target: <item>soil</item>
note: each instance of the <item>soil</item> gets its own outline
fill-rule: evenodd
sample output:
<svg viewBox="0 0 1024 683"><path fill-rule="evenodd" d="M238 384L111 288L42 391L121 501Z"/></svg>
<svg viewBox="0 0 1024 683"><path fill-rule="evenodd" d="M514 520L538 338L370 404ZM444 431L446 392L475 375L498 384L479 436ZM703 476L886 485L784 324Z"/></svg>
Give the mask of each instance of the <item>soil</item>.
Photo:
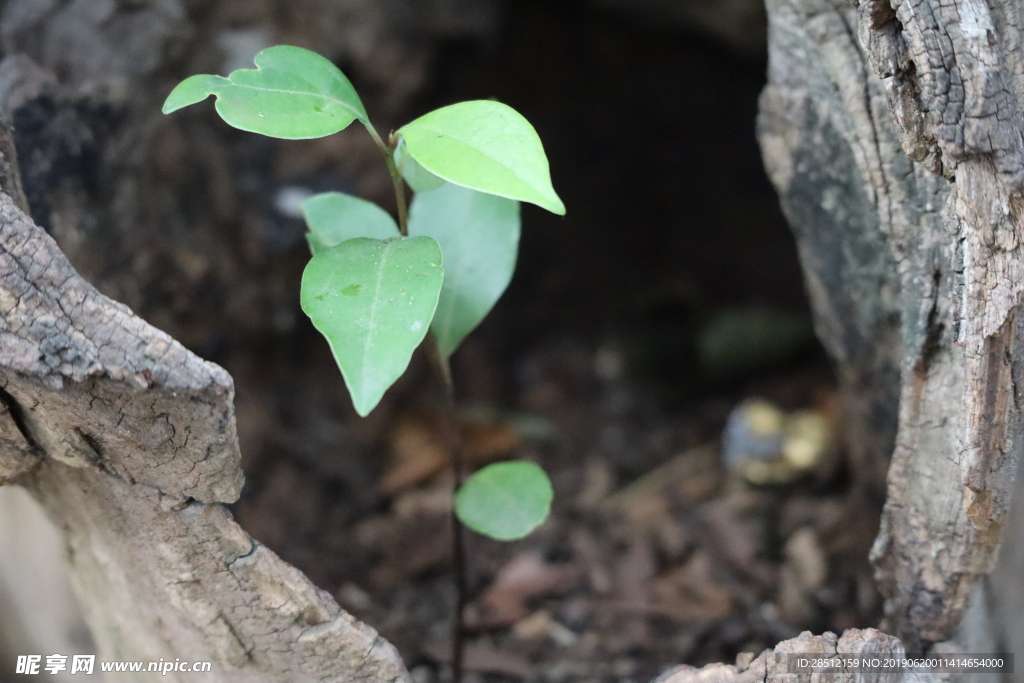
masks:
<svg viewBox="0 0 1024 683"><path fill-rule="evenodd" d="M556 495L551 519L526 540L502 544L467 532L470 589L468 663L487 680L644 681L673 664L731 661L741 652L756 652L807 629L817 632L876 624L879 607L866 557L877 526L877 510L854 492L835 460L798 483L757 488L722 465L717 439L730 407L743 396L769 397L784 406L802 407L828 401L830 376L820 364L806 364L744 385L734 391L669 408L616 373L609 352L566 339L522 357L517 367L523 383L512 402L463 402L463 443L473 465L508 456L541 462L553 479ZM451 478L446 470L441 425L429 404L411 401L372 427L340 425L326 423L290 437L304 442L251 475L246 496L235 508L246 529L333 592L345 607L397 644L420 680L435 680L448 656L454 595L449 517Z"/></svg>

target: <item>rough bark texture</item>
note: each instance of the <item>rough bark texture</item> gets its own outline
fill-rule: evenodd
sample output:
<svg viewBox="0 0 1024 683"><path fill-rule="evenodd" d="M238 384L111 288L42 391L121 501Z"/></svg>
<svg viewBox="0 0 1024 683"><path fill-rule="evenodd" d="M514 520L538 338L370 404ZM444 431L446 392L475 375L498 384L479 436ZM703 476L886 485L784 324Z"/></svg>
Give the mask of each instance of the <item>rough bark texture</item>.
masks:
<svg viewBox="0 0 1024 683"><path fill-rule="evenodd" d="M822 674L815 676L791 670L788 655L803 655L827 657L839 654L863 657L900 657L905 654L904 646L898 639L874 629L849 629L839 637L829 631L818 637L806 631L799 636L779 643L776 647L765 651L751 661L745 663L738 660L737 665L712 664L699 668L685 665L669 670L656 679L653 683L759 683L770 681L785 683L819 679L837 683L861 683L892 679L907 680L916 683L937 683L941 677L926 673L905 674L853 673Z"/></svg>
<svg viewBox="0 0 1024 683"><path fill-rule="evenodd" d="M759 131L767 167L798 238L821 337L839 364L844 389L850 404L851 444L876 434L858 460L866 470L883 467L891 446L887 503L873 555L890 629L915 649L950 637L963 616L976 579L991 570L1009 503L1021 439L1020 411L1014 395L1020 333L1016 312L1022 286L1019 206L1022 177L1018 3L1003 3L993 12L982 2L863 2L859 8L820 0L770 0L770 83L763 96ZM900 419L895 434L885 416L898 414Z"/></svg>
<svg viewBox="0 0 1024 683"><path fill-rule="evenodd" d="M102 654L108 658L213 660L215 681L396 681L407 676L396 651L370 628L355 621L297 571L244 533L221 504L236 500L242 481L234 424L232 380L221 368L201 360L78 277L51 238L29 220L6 195L0 197L0 385L14 428L3 458L23 464L25 450L35 458L17 480L40 500L63 534L78 596Z"/></svg>

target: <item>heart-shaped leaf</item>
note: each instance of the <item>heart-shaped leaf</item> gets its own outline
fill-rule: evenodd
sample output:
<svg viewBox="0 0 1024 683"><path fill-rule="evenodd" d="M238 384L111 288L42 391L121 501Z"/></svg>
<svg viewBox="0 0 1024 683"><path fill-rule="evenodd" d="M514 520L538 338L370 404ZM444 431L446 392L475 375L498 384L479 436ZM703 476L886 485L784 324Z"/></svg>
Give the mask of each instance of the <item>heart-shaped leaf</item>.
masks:
<svg viewBox="0 0 1024 683"><path fill-rule="evenodd" d="M515 268L520 231L519 203L506 198L480 192L446 182L440 188L417 194L410 207L409 234L430 236L439 242L444 256L445 276L437 309L431 326L442 353L447 356L454 352L461 342L487 315L508 286Z"/></svg>
<svg viewBox="0 0 1024 683"><path fill-rule="evenodd" d="M239 129L285 139L301 139L322 137L340 131L357 119L369 126L365 109L352 84L337 67L327 59L313 52L293 46L275 46L262 51L255 56L256 70L242 69L232 72L227 78L206 74L193 76L180 83L168 96L162 109L165 114L201 101L213 93L217 98L216 109L225 122Z"/></svg>
<svg viewBox="0 0 1024 683"><path fill-rule="evenodd" d="M301 208L309 229L307 239L314 256L346 240L361 237L383 240L399 237L400 231L391 215L374 203L354 196L336 192L316 194L302 202Z"/></svg>
<svg viewBox="0 0 1024 683"><path fill-rule="evenodd" d="M300 297L302 310L310 317L314 325L327 339L347 385L357 412L364 417L378 404L384 393L404 372L414 351L424 338L436 308L443 279L441 250L436 241L428 237L411 237L384 241L365 238L350 239L313 257L303 272Z"/></svg>
<svg viewBox="0 0 1024 683"><path fill-rule="evenodd" d="M530 123L511 107L495 101L469 101L434 110L398 130L404 139L409 154L429 172L447 181L487 193L532 203L560 215L565 214L565 207L552 187L548 162L539 137Z"/></svg>
<svg viewBox="0 0 1024 683"><path fill-rule="evenodd" d="M499 540L512 540L524 537L540 525L548 516L553 495L551 483L543 469L531 462L516 461L492 464L476 472L462 486L455 496L456 514L462 523L477 532Z"/></svg>

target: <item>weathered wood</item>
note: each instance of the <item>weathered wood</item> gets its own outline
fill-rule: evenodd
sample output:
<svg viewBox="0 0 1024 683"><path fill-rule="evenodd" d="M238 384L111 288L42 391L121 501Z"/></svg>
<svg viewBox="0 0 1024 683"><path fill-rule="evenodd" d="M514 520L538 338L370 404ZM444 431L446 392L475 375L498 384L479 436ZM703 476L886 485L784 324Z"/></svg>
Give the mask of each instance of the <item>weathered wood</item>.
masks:
<svg viewBox="0 0 1024 683"><path fill-rule="evenodd" d="M798 238L821 337L839 364L844 393L852 403L868 391L880 412L853 412L851 444L873 434L870 464L882 463L886 440L893 445L887 500L873 559L886 603L887 627L915 649L950 637L963 616L975 580L991 569L1008 507L1021 441L1020 411L1013 397L1013 375L1020 362L1016 309L1024 283L1019 238L1022 177L1019 34L1021 2L1001 3L993 12L981 2L862 2L859 8L816 0L770 0L770 83L763 98L759 133L768 168ZM899 423L895 439L885 414L895 414L897 385Z"/></svg>
<svg viewBox="0 0 1024 683"><path fill-rule="evenodd" d="M406 673L397 652L372 629L352 619L323 591L241 530L221 503L237 500L242 482L232 406L233 384L226 372L186 351L181 345L98 292L76 274L53 240L27 218L6 195L0 195L0 387L21 438L11 437L16 447L2 449L5 463L26 443L44 456L15 480L33 492L63 533L77 593L103 656L112 659L213 661L215 681L405 681Z"/></svg>

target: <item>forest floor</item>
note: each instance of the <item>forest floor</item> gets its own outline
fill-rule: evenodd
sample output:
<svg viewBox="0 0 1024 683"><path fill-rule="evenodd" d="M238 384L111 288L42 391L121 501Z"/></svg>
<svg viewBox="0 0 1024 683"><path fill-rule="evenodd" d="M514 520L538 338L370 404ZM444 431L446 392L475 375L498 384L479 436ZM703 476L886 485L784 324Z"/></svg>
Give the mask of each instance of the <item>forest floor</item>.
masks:
<svg viewBox="0 0 1024 683"><path fill-rule="evenodd" d="M550 520L525 540L500 544L467 531L469 596L466 664L472 681L647 681L674 664L731 661L742 652L758 652L807 628L816 632L876 625L880 606L866 558L878 524L878 506L851 489L842 453L833 446L820 448L813 468L775 483L751 484L749 475L722 462L720 438L730 412L746 398L763 398L785 411L810 410L836 429L833 382L823 361L809 359L679 402L666 401L623 370L622 357L612 348L592 348L565 340L536 349L515 364L513 399L502 404L477 401L460 405L464 451L472 468L497 459L524 458L538 462L551 473L556 495ZM398 646L418 683L443 680L450 655L454 589L450 528L451 474L441 435L441 422L428 401L397 398L385 410L386 416L345 426L361 435L339 463L336 449L316 446L338 436L314 434L298 457L262 459L247 466L250 484L235 513L245 528L332 593L347 610L372 625ZM480 378L502 374L477 353L470 375ZM255 417L244 402L240 403L240 426Z"/></svg>

